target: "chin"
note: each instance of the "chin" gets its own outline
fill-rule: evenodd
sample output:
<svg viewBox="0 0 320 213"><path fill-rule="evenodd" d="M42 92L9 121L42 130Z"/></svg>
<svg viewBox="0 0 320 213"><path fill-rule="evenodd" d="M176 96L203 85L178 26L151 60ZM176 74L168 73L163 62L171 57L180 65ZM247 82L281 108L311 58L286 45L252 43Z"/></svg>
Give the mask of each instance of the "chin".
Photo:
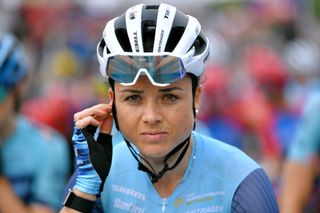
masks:
<svg viewBox="0 0 320 213"><path fill-rule="evenodd" d="M157 148L154 147L150 148L146 148L141 150L141 154L144 154L142 155L149 159L161 159L165 158L168 153L170 152L170 150L168 151L169 150L164 150L163 147Z"/></svg>

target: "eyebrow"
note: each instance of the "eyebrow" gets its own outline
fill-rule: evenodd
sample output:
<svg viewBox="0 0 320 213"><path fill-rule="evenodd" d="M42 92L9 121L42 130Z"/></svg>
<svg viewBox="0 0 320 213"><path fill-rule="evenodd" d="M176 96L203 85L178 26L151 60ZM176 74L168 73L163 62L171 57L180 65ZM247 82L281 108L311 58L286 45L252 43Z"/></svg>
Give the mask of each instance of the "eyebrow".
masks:
<svg viewBox="0 0 320 213"><path fill-rule="evenodd" d="M182 92L183 89L179 87L171 87L167 88L162 88L158 90L161 92L170 92L174 90L181 90Z"/></svg>
<svg viewBox="0 0 320 213"><path fill-rule="evenodd" d="M119 92L124 93L126 92L131 93L143 93L143 90L135 89L120 89Z"/></svg>
<svg viewBox="0 0 320 213"><path fill-rule="evenodd" d="M167 92L175 91L173 90L178 90L183 91L183 89L179 87L171 87L169 88L162 88L157 91L162 92L164 93ZM136 93L140 94L144 92L144 90L136 89L122 89L118 92L123 92Z"/></svg>

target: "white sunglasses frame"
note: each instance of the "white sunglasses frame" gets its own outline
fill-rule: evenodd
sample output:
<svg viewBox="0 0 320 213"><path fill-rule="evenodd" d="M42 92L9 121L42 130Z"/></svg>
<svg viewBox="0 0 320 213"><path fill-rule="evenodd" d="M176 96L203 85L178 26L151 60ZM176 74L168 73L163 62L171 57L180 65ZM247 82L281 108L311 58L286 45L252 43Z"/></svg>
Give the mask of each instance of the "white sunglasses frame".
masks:
<svg viewBox="0 0 320 213"><path fill-rule="evenodd" d="M187 54L180 57L177 57L175 54L167 52L157 54L153 53L135 53L129 52L131 53L126 53L112 54L108 55L108 58L119 55L128 56L171 56L180 59L184 67L185 67L187 63L191 60L195 50L193 47ZM120 83L121 85L126 86L131 86L135 84L140 76L142 74L147 76L149 80L154 86L163 87L170 85L170 83L159 83L155 82L151 75L150 76L149 71L145 68L140 68L137 73L135 77L132 82L128 83ZM185 70L185 74L183 77L185 76L187 72ZM106 71L105 71L106 73L108 72ZM106 64L108 63L107 61Z"/></svg>

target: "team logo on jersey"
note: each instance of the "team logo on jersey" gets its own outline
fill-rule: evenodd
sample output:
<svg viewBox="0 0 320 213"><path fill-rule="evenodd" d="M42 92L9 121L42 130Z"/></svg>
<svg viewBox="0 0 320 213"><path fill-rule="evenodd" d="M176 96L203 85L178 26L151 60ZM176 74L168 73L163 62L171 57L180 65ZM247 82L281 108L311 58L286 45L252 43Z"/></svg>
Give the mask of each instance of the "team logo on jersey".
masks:
<svg viewBox="0 0 320 213"><path fill-rule="evenodd" d="M207 202L212 202L216 197L221 196L225 196L225 191L219 191L215 192L211 192L203 194L189 194L187 197L185 202L187 206L198 203Z"/></svg>
<svg viewBox="0 0 320 213"><path fill-rule="evenodd" d="M182 197L178 197L174 202L174 206L177 208L181 206L184 202L183 198Z"/></svg>
<svg viewBox="0 0 320 213"><path fill-rule="evenodd" d="M141 200L145 201L146 200L146 196L144 194L137 191L133 189L118 185L112 185L112 191L121 193L122 194L126 195L130 197L135 197L133 198Z"/></svg>
<svg viewBox="0 0 320 213"><path fill-rule="evenodd" d="M145 208L139 206L132 202L128 201L121 200L120 198L116 198L114 201L114 206L115 208L123 210L128 212L143 213L145 212Z"/></svg>

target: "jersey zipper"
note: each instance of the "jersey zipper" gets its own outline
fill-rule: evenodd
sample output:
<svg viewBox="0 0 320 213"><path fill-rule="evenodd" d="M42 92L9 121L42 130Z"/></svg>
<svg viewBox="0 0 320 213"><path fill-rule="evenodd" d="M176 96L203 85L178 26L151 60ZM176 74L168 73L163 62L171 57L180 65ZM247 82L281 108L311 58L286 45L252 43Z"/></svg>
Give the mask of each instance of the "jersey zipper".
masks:
<svg viewBox="0 0 320 213"><path fill-rule="evenodd" d="M166 198L163 198L162 201L162 213L166 212L165 211L166 203Z"/></svg>

